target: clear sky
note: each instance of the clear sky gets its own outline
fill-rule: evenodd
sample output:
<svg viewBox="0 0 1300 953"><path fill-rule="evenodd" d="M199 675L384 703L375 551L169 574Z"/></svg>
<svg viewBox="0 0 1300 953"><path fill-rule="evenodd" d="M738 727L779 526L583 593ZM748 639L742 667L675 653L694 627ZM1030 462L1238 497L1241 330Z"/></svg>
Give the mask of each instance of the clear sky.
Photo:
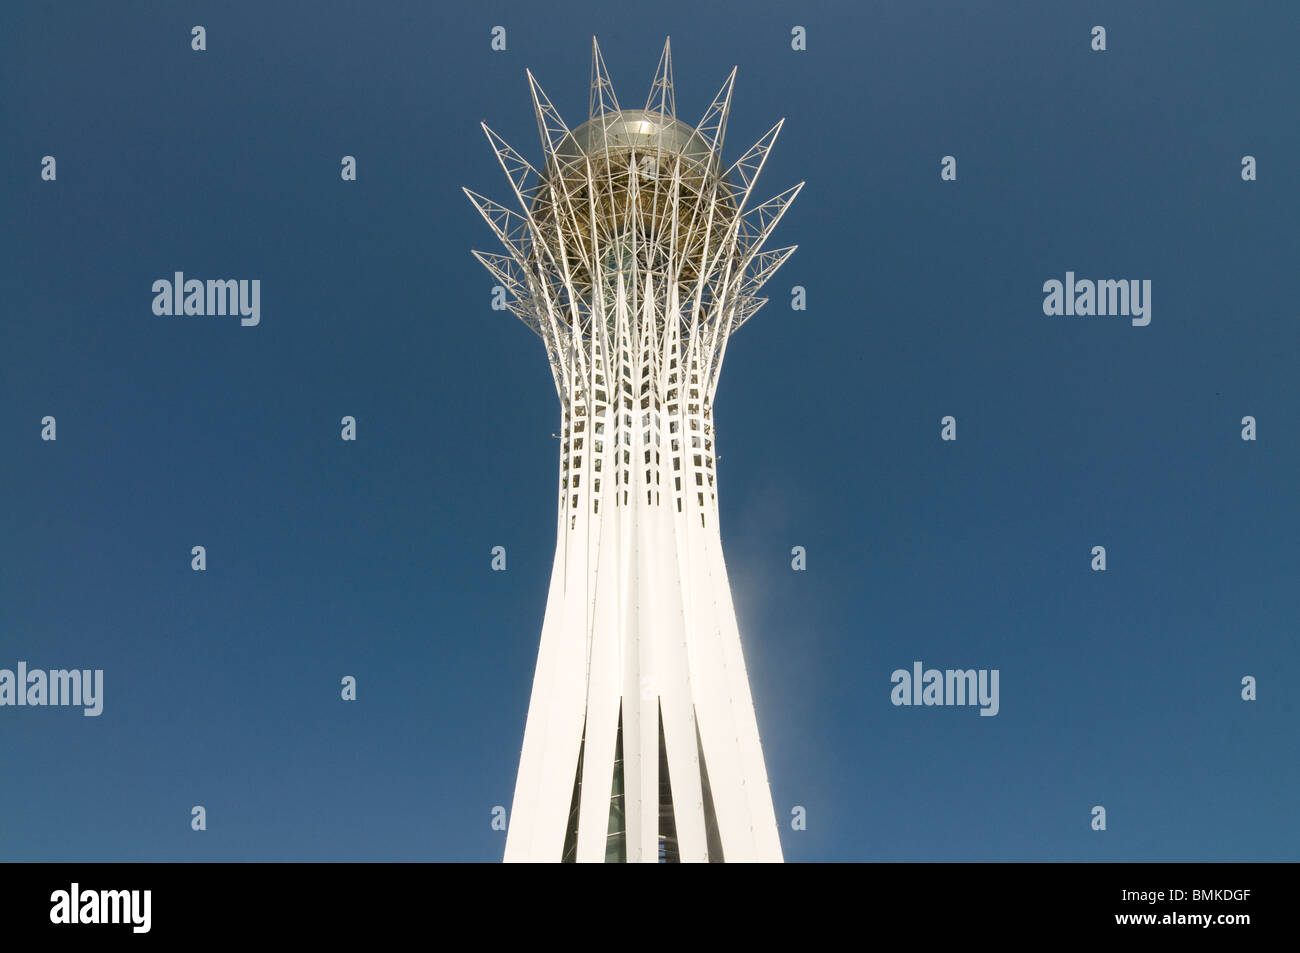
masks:
<svg viewBox="0 0 1300 953"><path fill-rule="evenodd" d="M740 67L725 155L733 159L784 115L759 197L809 182L772 241L801 247L768 288L772 302L731 342L717 402L722 533L785 855L791 860L1295 860L1300 858L1298 345L1295 303L1300 8L1293 4L955 2L547 4L512 2L5 4L0 12L0 491L0 668L103 668L104 712L0 707L0 860L499 860L504 844L490 811L511 801L554 544L559 411L540 340L490 303L492 280L468 253L496 245L460 186L506 201L509 187L477 124L486 121L528 157L541 155L523 70L530 67L572 125L585 120L593 32L624 102L642 104L666 34L673 38L679 116L696 121L734 64ZM261 279L261 322L153 315L151 284L179 270L190 277ZM1000 670L1000 711L891 705L891 672L924 666ZM1152 322L1044 315L1042 284L1077 277L1151 280ZM489 571L494 545L507 546L508 571ZM357 442L340 441L341 416L356 416ZM340 180L341 156L357 157L357 182ZM957 181L940 181L942 156L957 157ZM207 808L207 831L190 830L191 806ZM1107 27L1107 51L1089 49L1093 25ZM792 26L807 27L807 51L790 50ZM957 418L957 441L940 441L942 416ZM342 676L356 676L358 700L340 700ZM1241 181L1245 154L1257 157L1258 182ZM207 571L190 570L192 546L206 546ZM1258 440L1239 439L1244 415L1258 419ZM807 572L791 571L793 546L807 547ZM207 28L207 51L190 50L193 25ZM57 180L40 180L43 155L57 158ZM790 309L794 284L807 288L807 311ZM1089 569L1095 545L1107 547L1107 571ZM490 50L494 25L507 28L507 51ZM1258 701L1240 699L1245 675L1258 679ZM57 418L57 441L39 439L44 416ZM807 808L807 831L790 829L793 806ZM1106 807L1107 831L1090 829L1093 806Z"/></svg>

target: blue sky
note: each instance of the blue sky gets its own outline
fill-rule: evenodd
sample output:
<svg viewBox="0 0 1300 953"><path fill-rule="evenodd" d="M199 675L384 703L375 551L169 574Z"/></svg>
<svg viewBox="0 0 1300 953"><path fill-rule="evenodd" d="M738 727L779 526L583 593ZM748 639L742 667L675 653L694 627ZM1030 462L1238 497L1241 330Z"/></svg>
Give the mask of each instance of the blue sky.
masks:
<svg viewBox="0 0 1300 953"><path fill-rule="evenodd" d="M665 36L672 35L679 116L697 120L732 66L740 66L726 152L733 159L784 115L787 124L763 175L762 198L808 180L773 241L801 247L769 287L772 302L731 342L717 403L722 534L785 854L789 860L1296 860L1299 856L1300 619L1295 280L1300 13L1293 3L1085 3L573 4L149 3L6 6L1 14L0 285L0 666L104 668L104 713L0 707L0 860L498 860L505 842L489 812L510 803L553 551L558 408L540 340L490 304L491 279L468 253L495 244L460 186L505 201L509 188L477 124L483 119L530 158L540 155L523 69L530 68L572 125L586 118L590 36L595 33L623 100L643 103ZM262 280L262 322L153 316L151 283L174 273ZM891 671L928 666L1000 669L1001 712L891 706ZM1043 281L1078 276L1152 280L1152 321L1043 316ZM508 547L508 572L489 571L492 546ZM340 181L340 156L357 156L358 181ZM957 182L939 180L941 156L957 156ZM358 678L358 701L339 700L341 676ZM357 417L358 441L339 440L342 415ZM1089 571L1092 546L1107 547L1108 571ZM207 547L208 571L190 571L191 546ZM1092 25L1107 27L1107 52L1089 50ZM939 419L957 417L958 441L941 442ZM190 51L192 25L207 27L207 52ZM1244 154L1258 157L1259 181L1241 181ZM807 27L808 51L790 50L792 25ZM1242 676L1258 678L1258 701L1240 700ZM190 831L194 804L208 809L208 831ZM790 570L792 546L807 547L808 571ZM44 415L57 417L57 442L39 440ZM807 288L807 311L789 309L792 285ZM1108 830L1090 830L1092 806L1106 806ZM1259 440L1239 439L1246 414L1258 418ZM789 829L792 806L807 808L807 831ZM496 24L507 27L507 52L488 46ZM45 154L58 161L54 183L38 175Z"/></svg>

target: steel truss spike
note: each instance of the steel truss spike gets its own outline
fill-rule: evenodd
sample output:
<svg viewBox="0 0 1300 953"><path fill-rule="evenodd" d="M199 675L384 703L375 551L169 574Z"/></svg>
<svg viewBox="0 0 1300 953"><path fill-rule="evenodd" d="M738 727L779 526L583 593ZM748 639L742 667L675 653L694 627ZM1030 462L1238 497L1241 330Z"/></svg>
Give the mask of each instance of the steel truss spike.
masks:
<svg viewBox="0 0 1300 953"><path fill-rule="evenodd" d="M561 142L570 135L570 131L562 118L530 71L526 71L542 144L548 157L552 157Z"/></svg>
<svg viewBox="0 0 1300 953"><path fill-rule="evenodd" d="M595 119L610 113L618 113L620 109L596 37L592 37L592 56L591 79L589 102L589 119Z"/></svg>
<svg viewBox="0 0 1300 953"><path fill-rule="evenodd" d="M712 152L716 155L721 153L729 114L737 67L733 67L730 73L702 118L695 128L702 139L709 144Z"/></svg>
<svg viewBox="0 0 1300 953"><path fill-rule="evenodd" d="M665 43L645 107L647 112L656 112L663 116L675 118L675 100L671 62L670 39L666 39Z"/></svg>

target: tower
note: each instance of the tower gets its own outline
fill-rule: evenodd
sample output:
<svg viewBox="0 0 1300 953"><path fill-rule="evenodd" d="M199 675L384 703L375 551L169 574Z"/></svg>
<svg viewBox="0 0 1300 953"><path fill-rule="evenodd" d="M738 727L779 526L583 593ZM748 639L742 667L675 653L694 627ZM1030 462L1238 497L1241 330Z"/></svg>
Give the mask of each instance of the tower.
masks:
<svg viewBox="0 0 1300 953"><path fill-rule="evenodd" d="M757 291L795 249L762 250L802 183L760 205L750 206L751 191L781 128L780 122L729 167L720 162L736 69L695 127L676 119L670 49L666 42L645 109L621 109L594 37L588 121L571 130L528 72L545 158L540 172L484 124L520 208L518 212L464 190L505 247L505 254L474 253L511 297L508 308L544 340L562 410L556 550L505 849L506 861L781 861L782 854L720 539L714 398L728 339L767 301Z"/></svg>

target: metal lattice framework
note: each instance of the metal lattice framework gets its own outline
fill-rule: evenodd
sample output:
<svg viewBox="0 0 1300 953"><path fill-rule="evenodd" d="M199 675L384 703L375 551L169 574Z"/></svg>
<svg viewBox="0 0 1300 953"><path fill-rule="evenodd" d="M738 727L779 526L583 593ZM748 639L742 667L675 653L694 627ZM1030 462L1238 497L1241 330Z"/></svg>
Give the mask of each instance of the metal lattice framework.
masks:
<svg viewBox="0 0 1300 953"><path fill-rule="evenodd" d="M484 124L518 204L518 212L465 189L507 253L473 253L509 294L508 308L544 340L562 409L563 425L556 554L506 846L506 860L780 860L782 856L718 532L713 402L728 340L766 301L757 292L796 248L762 249L803 183L755 206L750 196L782 125L775 126L729 167L720 162L736 71L732 71L697 126L676 119L670 45L666 44L644 109L622 109L594 38L588 121L571 131L529 71L527 75L546 159L540 171Z"/></svg>

